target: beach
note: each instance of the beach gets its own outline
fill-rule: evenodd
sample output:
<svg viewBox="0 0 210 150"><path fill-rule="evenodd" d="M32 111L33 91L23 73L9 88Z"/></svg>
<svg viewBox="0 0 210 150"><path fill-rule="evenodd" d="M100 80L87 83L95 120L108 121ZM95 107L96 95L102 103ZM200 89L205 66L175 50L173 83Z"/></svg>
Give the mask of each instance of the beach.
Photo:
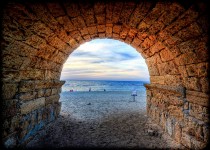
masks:
<svg viewBox="0 0 210 150"><path fill-rule="evenodd" d="M35 137L35 138L26 145L27 148L43 148L48 147L56 148L65 147L88 148L151 148L174 148L172 149L181 148L179 144L178 144L160 130L160 127L152 123L146 114L146 96L145 91L138 91L134 101L130 91L97 91L67 92L67 91L61 93L60 101L62 102L61 112L59 118L54 122L50 124L40 131Z"/></svg>

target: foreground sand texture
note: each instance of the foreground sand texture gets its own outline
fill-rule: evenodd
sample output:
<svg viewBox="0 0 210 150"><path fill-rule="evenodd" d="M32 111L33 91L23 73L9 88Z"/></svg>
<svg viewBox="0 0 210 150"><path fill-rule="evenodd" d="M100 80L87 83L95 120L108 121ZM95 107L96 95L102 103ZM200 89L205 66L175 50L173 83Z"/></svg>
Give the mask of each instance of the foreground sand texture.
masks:
<svg viewBox="0 0 210 150"><path fill-rule="evenodd" d="M27 144L27 148L40 148L47 147L58 148L62 147L103 148L116 148L114 147L127 148L181 148L179 144L174 141L160 130L159 126L152 124L150 119L147 118L145 109L146 101L143 92L138 95L134 102L129 92L89 92L67 93L61 93L61 100L63 104L60 117L54 122L49 125L36 136L31 142Z"/></svg>

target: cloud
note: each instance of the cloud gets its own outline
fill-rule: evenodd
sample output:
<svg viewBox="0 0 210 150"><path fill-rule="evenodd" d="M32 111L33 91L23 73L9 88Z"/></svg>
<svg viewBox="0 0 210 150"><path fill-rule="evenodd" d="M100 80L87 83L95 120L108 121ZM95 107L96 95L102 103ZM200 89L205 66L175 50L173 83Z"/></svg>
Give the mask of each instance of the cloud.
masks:
<svg viewBox="0 0 210 150"><path fill-rule="evenodd" d="M67 78L76 79L111 79L109 80L115 79L124 80L128 79L131 80L149 80L149 75L147 67L145 60L141 57L140 53L130 46L122 42L116 40L104 39L98 39L100 40L95 40L85 43L80 46L71 54L66 62L63 66L62 74L61 75L61 79L69 79Z"/></svg>

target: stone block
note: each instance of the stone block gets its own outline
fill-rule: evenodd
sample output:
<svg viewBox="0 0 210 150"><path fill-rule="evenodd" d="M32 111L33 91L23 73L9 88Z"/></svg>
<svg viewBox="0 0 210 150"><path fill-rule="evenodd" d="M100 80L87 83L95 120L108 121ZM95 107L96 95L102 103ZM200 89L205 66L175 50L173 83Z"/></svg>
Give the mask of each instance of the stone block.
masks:
<svg viewBox="0 0 210 150"><path fill-rule="evenodd" d="M199 79L195 77L186 77L184 78L183 79L183 85L187 88L185 89L190 90L201 91L201 85L199 83Z"/></svg>
<svg viewBox="0 0 210 150"><path fill-rule="evenodd" d="M43 79L48 80L59 79L60 77L60 72L49 70L45 70L43 74L44 74L44 78L40 78Z"/></svg>
<svg viewBox="0 0 210 150"><path fill-rule="evenodd" d="M187 147L191 147L192 146L191 143L191 139L192 137L188 134L184 132L182 132L181 140L181 144L182 144Z"/></svg>
<svg viewBox="0 0 210 150"><path fill-rule="evenodd" d="M2 87L2 98L5 99L12 99L15 95L18 90L17 86L19 85L16 83L9 83L3 82Z"/></svg>
<svg viewBox="0 0 210 150"><path fill-rule="evenodd" d="M141 41L138 37L134 37L134 38L131 44L134 46L138 46L144 41Z"/></svg>
<svg viewBox="0 0 210 150"><path fill-rule="evenodd" d="M209 93L210 90L209 89L210 86L209 85L210 81L209 83L209 78L202 77L200 80L200 83L202 92L207 93Z"/></svg>
<svg viewBox="0 0 210 150"><path fill-rule="evenodd" d="M195 117L195 118L203 121L204 122L209 122L209 115L207 111L207 107L202 107L201 105L195 104L190 103L189 106L190 110L189 108L189 115Z"/></svg>
<svg viewBox="0 0 210 150"><path fill-rule="evenodd" d="M96 26L94 26L86 28L88 29L89 34L96 34L97 33L97 29Z"/></svg>
<svg viewBox="0 0 210 150"><path fill-rule="evenodd" d="M87 15L84 19L86 24L88 27L91 26L95 26L96 24L96 17L95 19L94 15Z"/></svg>
<svg viewBox="0 0 210 150"><path fill-rule="evenodd" d="M48 2L47 5L47 6L51 13L54 17L63 16L65 15L65 13L62 8L61 5L57 4L59 3L52 2Z"/></svg>
<svg viewBox="0 0 210 150"><path fill-rule="evenodd" d="M125 39L129 31L129 28L123 26L121 32L120 33L120 37L121 39Z"/></svg>
<svg viewBox="0 0 210 150"><path fill-rule="evenodd" d="M99 25L97 26L98 32L99 33L104 33L106 30L105 25Z"/></svg>
<svg viewBox="0 0 210 150"><path fill-rule="evenodd" d="M158 64L158 67L160 71L160 75L168 75L166 74L175 75L180 74L178 68L178 66L173 62L175 61L168 61L170 62L166 62L164 63Z"/></svg>
<svg viewBox="0 0 210 150"><path fill-rule="evenodd" d="M165 75L164 77L166 86L167 85L176 86L180 87L178 86L183 86L182 81L182 79L180 75Z"/></svg>
<svg viewBox="0 0 210 150"><path fill-rule="evenodd" d="M199 36L202 32L202 30L196 22L193 23L189 25L189 26L179 31L176 35L177 36L186 41L193 38L194 37Z"/></svg>
<svg viewBox="0 0 210 150"><path fill-rule="evenodd" d="M120 38L119 34L113 33L113 35L112 35L114 39L119 39Z"/></svg>
<svg viewBox="0 0 210 150"><path fill-rule="evenodd" d="M24 81L22 80L19 85L19 92L23 92L34 91L35 87L35 81L33 80Z"/></svg>
<svg viewBox="0 0 210 150"><path fill-rule="evenodd" d="M191 145L192 147L190 148L195 149L205 149L207 145L207 143L200 141L199 141L192 137L191 140Z"/></svg>
<svg viewBox="0 0 210 150"><path fill-rule="evenodd" d="M188 77L187 70L186 72L186 67L184 66L178 66L179 73L181 74L182 78Z"/></svg>
<svg viewBox="0 0 210 150"><path fill-rule="evenodd" d="M113 28L113 32L119 34L121 31L121 26L119 25L114 25Z"/></svg>
<svg viewBox="0 0 210 150"><path fill-rule="evenodd" d="M91 39L90 35L85 35L83 38L86 40L90 40Z"/></svg>
<svg viewBox="0 0 210 150"><path fill-rule="evenodd" d="M19 73L17 77L18 78L22 80L40 80L44 78L44 70L38 69L34 69L32 70L23 70L19 71Z"/></svg>
<svg viewBox="0 0 210 150"><path fill-rule="evenodd" d="M175 117L176 119L180 121L183 120L184 116L184 114L182 110L182 107L178 106L170 105L168 108L168 112L170 115L171 116Z"/></svg>
<svg viewBox="0 0 210 150"><path fill-rule="evenodd" d="M166 48L160 51L160 55L161 59L163 62L172 60L173 59L180 54L180 51L178 49L174 47L175 48L169 48L171 49Z"/></svg>
<svg viewBox="0 0 210 150"><path fill-rule="evenodd" d="M147 89L146 91L146 95L151 97L152 95L152 91Z"/></svg>
<svg viewBox="0 0 210 150"><path fill-rule="evenodd" d="M25 102L20 105L21 114L26 114L32 111L42 107L45 106L45 98L43 97L41 98L40 98L33 100Z"/></svg>
<svg viewBox="0 0 210 150"><path fill-rule="evenodd" d="M184 105L184 101L182 97L175 96L173 95L169 95L168 98L170 100L167 101L169 104L181 107Z"/></svg>
<svg viewBox="0 0 210 150"><path fill-rule="evenodd" d="M147 66L149 67L148 68L150 75L151 76L159 76L160 74L159 75L159 70L156 64L151 64Z"/></svg>
<svg viewBox="0 0 210 150"><path fill-rule="evenodd" d="M165 77L163 76L150 76L150 82L154 84L165 84Z"/></svg>
<svg viewBox="0 0 210 150"><path fill-rule="evenodd" d="M182 54L175 58L175 61L178 66L183 65L191 64L196 63L199 58L196 57L198 56L194 53L192 52L188 52L183 54Z"/></svg>
<svg viewBox="0 0 210 150"><path fill-rule="evenodd" d="M51 93L52 95L59 94L58 91L58 89L57 88L53 88Z"/></svg>
<svg viewBox="0 0 210 150"><path fill-rule="evenodd" d="M188 110L189 108L189 102L185 102L184 105L184 110Z"/></svg>
<svg viewBox="0 0 210 150"><path fill-rule="evenodd" d="M105 14L100 14L102 15L97 15L95 16L98 24L104 24L105 22Z"/></svg>
<svg viewBox="0 0 210 150"><path fill-rule="evenodd" d="M160 56L157 52L156 54L155 54L152 56L146 59L146 61L147 65L152 64L158 64L162 63Z"/></svg>
<svg viewBox="0 0 210 150"><path fill-rule="evenodd" d="M85 25L86 27L85 22L82 16L77 16L79 17L71 18L71 22L72 22L74 26L81 28L85 27Z"/></svg>
<svg viewBox="0 0 210 150"><path fill-rule="evenodd" d="M161 43L163 42L159 42L159 41L155 43L150 49L151 54L154 55L152 54L156 53L165 48L165 46Z"/></svg>
<svg viewBox="0 0 210 150"><path fill-rule="evenodd" d="M44 96L50 96L52 92L52 89L46 89L45 92Z"/></svg>
<svg viewBox="0 0 210 150"><path fill-rule="evenodd" d="M108 27L110 26L106 27L106 34L111 34L112 32L112 27Z"/></svg>
<svg viewBox="0 0 210 150"><path fill-rule="evenodd" d="M140 45L143 50L145 50L149 48L156 43L156 36L152 35L153 36L149 36L143 41L144 42Z"/></svg>
<svg viewBox="0 0 210 150"><path fill-rule="evenodd" d="M35 83L35 89L41 89L50 87L53 83L53 81L47 80L49 81L45 80L36 80Z"/></svg>
<svg viewBox="0 0 210 150"><path fill-rule="evenodd" d="M182 130L181 127L178 122L175 123L174 134L174 139L179 143L181 143Z"/></svg>
<svg viewBox="0 0 210 150"><path fill-rule="evenodd" d="M168 134L172 137L173 137L174 131L174 123L172 119L168 118L167 117L166 124L166 130Z"/></svg>
<svg viewBox="0 0 210 150"><path fill-rule="evenodd" d="M150 25L146 24L145 21L140 21L142 22L138 25L137 29L138 28L140 32L144 32L146 29L150 27Z"/></svg>
<svg viewBox="0 0 210 150"><path fill-rule="evenodd" d="M19 94L19 99L24 101L29 100L35 99L37 96L37 92L33 91L30 92L22 93Z"/></svg>
<svg viewBox="0 0 210 150"><path fill-rule="evenodd" d="M209 103L209 99L207 98L200 97L192 95L187 94L186 97L187 101L191 103L203 106L208 107Z"/></svg>
<svg viewBox="0 0 210 150"><path fill-rule="evenodd" d="M60 95L52 95L47 97L46 96L45 105L52 104L59 101Z"/></svg>

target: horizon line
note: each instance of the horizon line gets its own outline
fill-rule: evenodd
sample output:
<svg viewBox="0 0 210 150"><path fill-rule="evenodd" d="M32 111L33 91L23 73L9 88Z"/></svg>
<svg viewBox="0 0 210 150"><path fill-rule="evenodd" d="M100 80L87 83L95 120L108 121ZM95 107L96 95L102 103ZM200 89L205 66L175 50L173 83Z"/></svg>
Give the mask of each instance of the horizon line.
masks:
<svg viewBox="0 0 210 150"><path fill-rule="evenodd" d="M79 81L132 81L145 82L151 82L148 80L118 80L104 79L59 79L62 80L66 80Z"/></svg>

